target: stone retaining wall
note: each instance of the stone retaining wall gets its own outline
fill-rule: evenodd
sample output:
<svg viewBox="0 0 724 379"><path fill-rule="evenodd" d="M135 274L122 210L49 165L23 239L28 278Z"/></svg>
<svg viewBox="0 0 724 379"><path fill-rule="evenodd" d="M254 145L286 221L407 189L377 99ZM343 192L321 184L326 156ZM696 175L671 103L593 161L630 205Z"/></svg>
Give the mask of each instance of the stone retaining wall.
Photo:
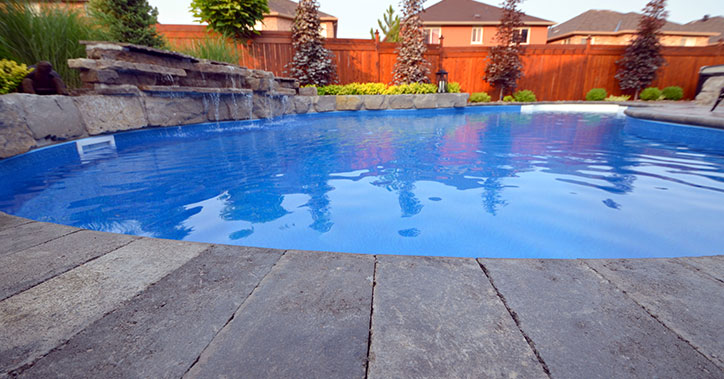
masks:
<svg viewBox="0 0 724 379"><path fill-rule="evenodd" d="M358 96L294 96L276 93L260 96L247 89L213 89L157 88L148 87L143 93L137 90L115 95L53 96L43 96L24 94L0 95L0 158L5 158L26 152L34 148L84 137L150 127L185 125L208 122L270 118L290 114L358 110L411 109L466 107L468 94L390 95Z"/></svg>

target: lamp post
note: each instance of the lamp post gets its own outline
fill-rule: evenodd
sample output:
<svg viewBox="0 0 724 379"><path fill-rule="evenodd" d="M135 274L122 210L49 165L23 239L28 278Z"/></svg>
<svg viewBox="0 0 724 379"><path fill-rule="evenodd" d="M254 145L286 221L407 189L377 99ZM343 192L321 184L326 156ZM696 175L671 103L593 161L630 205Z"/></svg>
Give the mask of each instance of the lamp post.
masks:
<svg viewBox="0 0 724 379"><path fill-rule="evenodd" d="M448 72L441 68L436 74L436 79L438 84L438 88L437 92L440 93L446 93L448 92L447 88L448 80Z"/></svg>

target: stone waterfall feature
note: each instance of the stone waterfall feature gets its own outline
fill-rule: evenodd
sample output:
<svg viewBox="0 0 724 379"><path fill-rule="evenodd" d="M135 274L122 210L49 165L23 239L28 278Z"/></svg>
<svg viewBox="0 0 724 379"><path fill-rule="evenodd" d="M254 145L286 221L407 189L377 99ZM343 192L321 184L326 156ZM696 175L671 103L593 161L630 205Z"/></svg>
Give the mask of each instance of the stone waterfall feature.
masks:
<svg viewBox="0 0 724 379"><path fill-rule="evenodd" d="M87 58L73 59L68 61L70 68L79 69L84 88L80 92L84 94L129 97L138 97L146 111L149 126L168 126L210 121L224 121L274 117L294 112L294 103L291 98L299 93L299 84L295 79L275 77L271 72L249 69L230 64L200 59L180 53L124 43L96 42L84 42Z"/></svg>

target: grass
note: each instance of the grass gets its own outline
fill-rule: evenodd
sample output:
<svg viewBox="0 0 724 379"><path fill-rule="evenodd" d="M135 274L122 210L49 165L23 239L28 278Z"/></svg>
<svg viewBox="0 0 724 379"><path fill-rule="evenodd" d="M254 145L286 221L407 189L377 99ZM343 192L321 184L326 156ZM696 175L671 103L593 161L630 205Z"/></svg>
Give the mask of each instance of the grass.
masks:
<svg viewBox="0 0 724 379"><path fill-rule="evenodd" d="M104 39L104 33L78 12L57 7L44 7L38 11L32 8L26 0L3 0L3 4L0 8L0 59L7 59L29 65L33 65L40 61L49 61L61 76L68 87L79 87L81 83L78 72L67 67L67 59L85 57L85 48L77 42L81 40L99 40Z"/></svg>
<svg viewBox="0 0 724 379"><path fill-rule="evenodd" d="M177 51L202 59L205 59L233 64L238 65L241 59L241 54L236 45L236 44L220 36L210 36L200 41L193 41L191 45L184 47L178 48Z"/></svg>

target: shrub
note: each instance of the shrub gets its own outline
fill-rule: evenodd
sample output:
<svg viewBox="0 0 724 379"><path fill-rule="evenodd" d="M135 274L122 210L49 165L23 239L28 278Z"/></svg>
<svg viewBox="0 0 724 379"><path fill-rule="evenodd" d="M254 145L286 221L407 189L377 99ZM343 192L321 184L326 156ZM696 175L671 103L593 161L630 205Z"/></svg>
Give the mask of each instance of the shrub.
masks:
<svg viewBox="0 0 724 379"><path fill-rule="evenodd" d="M300 84L327 85L336 82L336 66L333 61L334 55L330 50L324 47L323 38L320 33L319 4L317 0L300 0L297 6L292 28L292 45L294 52L292 60L288 64L290 76L299 80Z"/></svg>
<svg viewBox="0 0 724 379"><path fill-rule="evenodd" d="M225 38L218 36L210 36L200 41L193 41L190 45L178 48L177 51L199 58L238 65L241 59L241 55L235 43Z"/></svg>
<svg viewBox="0 0 724 379"><path fill-rule="evenodd" d="M344 85L330 85L317 87L318 95L378 95L383 94L388 95L411 94L429 94L438 92L435 84L416 83L388 86L382 83L352 83Z"/></svg>
<svg viewBox="0 0 724 379"><path fill-rule="evenodd" d="M631 97L630 95L626 95L618 96L611 95L606 98L605 97L605 101L609 101L618 102L628 101Z"/></svg>
<svg viewBox="0 0 724 379"><path fill-rule="evenodd" d="M393 71L393 81L397 84L413 83L420 82L424 83L429 82L430 64L425 57L425 53L427 49L425 42L425 37L422 20L420 16L423 11L423 0L401 0L402 11L402 15L400 23L400 31L399 38L397 42L397 56Z"/></svg>
<svg viewBox="0 0 724 379"><path fill-rule="evenodd" d="M605 99L607 95L607 91L605 89L601 88L594 88L589 91L586 95L586 100L589 101L601 101Z"/></svg>
<svg viewBox="0 0 724 379"><path fill-rule="evenodd" d="M661 90L655 87L648 87L641 92L640 96L641 100L647 101L651 101L658 100L660 99L662 95Z"/></svg>
<svg viewBox="0 0 724 379"><path fill-rule="evenodd" d="M6 94L16 90L26 75L32 71L32 69L28 69L26 64L19 64L10 60L2 59L0 62L0 94Z"/></svg>
<svg viewBox="0 0 724 379"><path fill-rule="evenodd" d="M472 103L486 102L490 102L492 97L485 92L478 92L476 93L472 93L469 100Z"/></svg>
<svg viewBox="0 0 724 379"><path fill-rule="evenodd" d="M455 82L449 82L448 85L447 89L448 93L460 93L461 91L461 87L459 83Z"/></svg>
<svg viewBox="0 0 724 379"><path fill-rule="evenodd" d="M81 83L78 72L67 67L67 59L86 57L85 48L77 42L83 40L103 40L107 38L99 29L92 26L87 19L76 12L57 7L42 7L36 12L26 0L4 0L0 6L0 59L7 59L29 65L33 65L41 61L49 61L60 75L69 87L79 87Z"/></svg>
<svg viewBox="0 0 724 379"><path fill-rule="evenodd" d="M675 86L671 86L663 89L662 92L663 97L668 100L672 100L677 101L682 99L683 97L683 90L681 87Z"/></svg>
<svg viewBox="0 0 724 379"><path fill-rule="evenodd" d="M522 91L518 91L513 94L513 98L518 102L536 102L537 100L535 94L530 90L520 90Z"/></svg>
<svg viewBox="0 0 724 379"><path fill-rule="evenodd" d="M514 102L515 100L512 95L508 95L503 98L504 103L505 102Z"/></svg>
<svg viewBox="0 0 724 379"><path fill-rule="evenodd" d="M269 12L266 0L191 0L191 13L201 22L205 22L214 30L228 37L235 38L243 40L258 32L253 28L257 21L262 22L265 14Z"/></svg>

